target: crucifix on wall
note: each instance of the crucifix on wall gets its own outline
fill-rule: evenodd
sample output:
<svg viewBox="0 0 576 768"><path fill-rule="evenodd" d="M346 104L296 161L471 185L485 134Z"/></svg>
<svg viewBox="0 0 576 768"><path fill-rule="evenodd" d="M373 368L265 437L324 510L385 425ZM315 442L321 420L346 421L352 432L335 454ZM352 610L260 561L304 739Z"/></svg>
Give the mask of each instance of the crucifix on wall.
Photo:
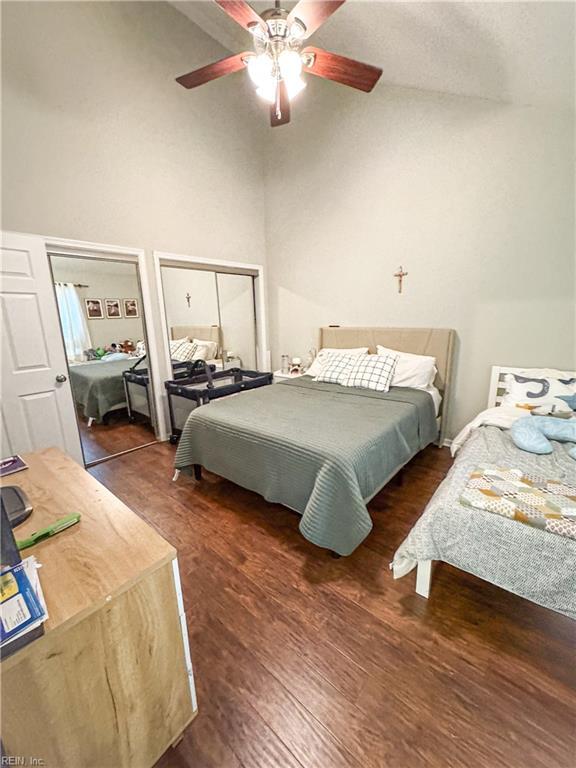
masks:
<svg viewBox="0 0 576 768"><path fill-rule="evenodd" d="M187 302L188 307L189 309L190 305L191 296L189 292L188 291L185 297Z"/></svg>
<svg viewBox="0 0 576 768"><path fill-rule="evenodd" d="M394 275L398 280L398 293L402 293L402 290L403 278L407 276L408 272L403 271L403 267L401 265L398 270Z"/></svg>

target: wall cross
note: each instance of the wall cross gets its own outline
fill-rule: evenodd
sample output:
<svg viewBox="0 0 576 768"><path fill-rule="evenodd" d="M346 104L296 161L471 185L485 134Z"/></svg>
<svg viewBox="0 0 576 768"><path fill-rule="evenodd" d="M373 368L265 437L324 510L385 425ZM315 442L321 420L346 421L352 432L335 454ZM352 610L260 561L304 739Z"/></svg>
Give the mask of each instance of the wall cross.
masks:
<svg viewBox="0 0 576 768"><path fill-rule="evenodd" d="M403 271L403 267L401 265L398 270L394 275L398 280L398 293L402 293L402 290L403 278L407 276L408 272Z"/></svg>

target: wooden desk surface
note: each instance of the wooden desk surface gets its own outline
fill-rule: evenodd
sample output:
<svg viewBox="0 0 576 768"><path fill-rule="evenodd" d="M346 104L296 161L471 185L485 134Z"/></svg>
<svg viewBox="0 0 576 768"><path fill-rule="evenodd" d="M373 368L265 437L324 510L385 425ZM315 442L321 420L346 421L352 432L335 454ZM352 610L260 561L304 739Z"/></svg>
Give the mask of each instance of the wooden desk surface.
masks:
<svg viewBox="0 0 576 768"><path fill-rule="evenodd" d="M23 556L34 555L42 565L39 574L49 614L45 627L46 634L78 621L133 584L146 573L173 559L177 553L174 548L87 472L59 450L52 448L22 456L30 468L1 479L0 485L18 485L25 491L34 509L29 519L15 530L16 539L22 539L69 513L80 512L82 517L79 523L49 539L24 551Z"/></svg>

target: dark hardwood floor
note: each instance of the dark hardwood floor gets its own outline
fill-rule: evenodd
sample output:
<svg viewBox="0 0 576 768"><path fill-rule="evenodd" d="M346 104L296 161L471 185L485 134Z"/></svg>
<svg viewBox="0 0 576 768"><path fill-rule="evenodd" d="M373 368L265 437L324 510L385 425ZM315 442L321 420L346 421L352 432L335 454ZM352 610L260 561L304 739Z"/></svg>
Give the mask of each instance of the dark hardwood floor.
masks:
<svg viewBox="0 0 576 768"><path fill-rule="evenodd" d="M394 582L387 564L449 468L448 450L429 447L405 469L403 485L391 483L369 504L375 530L351 557L335 559L307 542L298 532L298 516L207 472L200 486L184 475L172 484L173 447L159 444L94 467L91 472L178 548L200 712L177 747L166 752L156 768L513 768L572 768L576 763L574 672L576 623L445 565L437 566L428 602L414 594L414 574Z"/></svg>
<svg viewBox="0 0 576 768"><path fill-rule="evenodd" d="M156 439L153 429L149 423L141 419L132 424L128 420L128 416L125 410L110 412L106 425L94 422L89 429L87 421L82 415L78 416L78 420L80 435L85 461L89 463L113 454L147 444Z"/></svg>

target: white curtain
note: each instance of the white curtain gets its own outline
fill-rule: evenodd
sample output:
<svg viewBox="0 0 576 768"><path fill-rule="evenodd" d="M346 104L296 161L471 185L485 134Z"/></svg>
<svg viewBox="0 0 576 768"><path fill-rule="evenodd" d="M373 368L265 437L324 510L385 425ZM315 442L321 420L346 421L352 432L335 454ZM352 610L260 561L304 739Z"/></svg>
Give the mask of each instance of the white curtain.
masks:
<svg viewBox="0 0 576 768"><path fill-rule="evenodd" d="M92 344L86 318L83 311L81 300L73 283L56 283L56 293L61 323L67 356L70 362L81 362L85 360L85 350L90 349Z"/></svg>

